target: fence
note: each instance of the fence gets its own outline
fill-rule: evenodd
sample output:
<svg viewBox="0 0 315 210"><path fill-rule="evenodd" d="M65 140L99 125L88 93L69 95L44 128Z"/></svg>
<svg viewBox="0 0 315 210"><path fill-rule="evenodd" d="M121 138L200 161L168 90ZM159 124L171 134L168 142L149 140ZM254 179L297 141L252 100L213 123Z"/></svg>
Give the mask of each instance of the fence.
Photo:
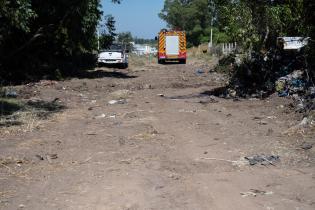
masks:
<svg viewBox="0 0 315 210"><path fill-rule="evenodd" d="M234 43L223 43L215 45L214 44L211 48L209 45L209 50L210 54L221 55L228 55L232 53L235 53L240 51L240 49L236 42Z"/></svg>

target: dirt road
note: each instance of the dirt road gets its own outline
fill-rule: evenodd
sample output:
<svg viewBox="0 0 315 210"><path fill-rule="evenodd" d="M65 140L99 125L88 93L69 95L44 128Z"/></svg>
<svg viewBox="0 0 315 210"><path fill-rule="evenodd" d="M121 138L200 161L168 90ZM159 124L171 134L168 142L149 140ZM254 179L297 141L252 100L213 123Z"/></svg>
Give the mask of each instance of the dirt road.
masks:
<svg viewBox="0 0 315 210"><path fill-rule="evenodd" d="M186 65L161 65L153 64L121 70L103 68L87 74L81 78L45 85L37 85L25 87L28 92L36 93L34 97L49 101L57 100L67 108L42 122L31 132L12 134L2 134L0 142L0 155L3 160L12 160L0 164L0 209L21 209L40 210L44 209L103 210L207 210L255 209L278 210L315 210L315 149L304 150L299 147L305 141L313 141L312 137L297 135L289 136L282 133L302 119L289 112L286 106L290 101L273 96L264 100L228 100L207 95L208 91L225 83L225 77L216 73L207 73L213 67L199 63L191 63ZM251 165L243 157L262 154L279 156L280 160L272 163Z"/></svg>

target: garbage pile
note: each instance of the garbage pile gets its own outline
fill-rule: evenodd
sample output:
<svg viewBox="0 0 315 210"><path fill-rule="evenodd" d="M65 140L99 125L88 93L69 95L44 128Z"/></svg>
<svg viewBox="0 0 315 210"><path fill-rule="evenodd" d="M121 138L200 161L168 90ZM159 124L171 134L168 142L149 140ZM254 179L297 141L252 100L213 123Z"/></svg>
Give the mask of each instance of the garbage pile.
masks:
<svg viewBox="0 0 315 210"><path fill-rule="evenodd" d="M280 161L280 157L276 155L256 155L249 157L245 157L246 161L247 159L250 165L254 165L258 164L266 166L269 165L275 165L276 162Z"/></svg>
<svg viewBox="0 0 315 210"><path fill-rule="evenodd" d="M312 79L315 75L311 75L311 72L308 72L303 52L288 52L277 49L272 49L267 52L252 53L252 54L246 57L240 62L237 55L224 58L219 63L220 68L230 68L230 80L223 94L224 97L233 98L237 97L250 98L263 98L268 96L276 91L278 92L279 96L291 96L293 95L304 96L309 92L311 97L313 97L315 89L314 90Z"/></svg>
<svg viewBox="0 0 315 210"><path fill-rule="evenodd" d="M282 97L291 95L296 94L301 94L305 93L306 87L306 82L303 77L304 71L300 70L295 70L297 71L293 71L292 73L278 79L275 83L275 88L278 93L279 96Z"/></svg>

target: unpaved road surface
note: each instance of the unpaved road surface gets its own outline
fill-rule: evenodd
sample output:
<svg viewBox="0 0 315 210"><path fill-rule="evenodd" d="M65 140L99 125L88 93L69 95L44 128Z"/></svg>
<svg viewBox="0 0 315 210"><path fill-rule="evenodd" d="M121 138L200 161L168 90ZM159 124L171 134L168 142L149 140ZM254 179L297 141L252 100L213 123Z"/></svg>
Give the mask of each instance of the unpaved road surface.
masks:
<svg viewBox="0 0 315 210"><path fill-rule="evenodd" d="M206 92L225 83L225 77L216 73L207 73L213 67L195 63L184 65L161 65L153 64L122 70L102 68L87 74L82 78L44 85L26 86L25 90L35 93L32 97L49 101L58 100L67 107L63 111L42 122L31 132L10 134L5 132L0 139L0 155L2 159L9 158L14 161L3 163L0 167L0 209L18 209L41 210L45 209L98 210L246 210L260 209L273 210L315 210L315 181L314 148L305 151L299 147L305 141L312 141L312 136L294 134L288 135L283 133L291 126L298 123L301 119L286 108L290 101L273 96L265 100L243 99L235 101L209 96ZM280 160L272 164L251 166L243 157L262 154L279 156ZM110 100L124 99L117 104L109 104ZM206 73L195 72L202 67Z"/></svg>

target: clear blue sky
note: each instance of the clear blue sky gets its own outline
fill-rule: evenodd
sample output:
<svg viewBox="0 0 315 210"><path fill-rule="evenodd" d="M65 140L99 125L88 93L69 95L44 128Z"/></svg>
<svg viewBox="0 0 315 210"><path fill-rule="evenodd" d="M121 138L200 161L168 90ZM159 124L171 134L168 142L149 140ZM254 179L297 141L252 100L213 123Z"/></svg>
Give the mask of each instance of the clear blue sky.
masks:
<svg viewBox="0 0 315 210"><path fill-rule="evenodd" d="M132 35L141 38L149 38L153 39L161 29L166 27L166 23L159 18L158 14L162 9L164 4L164 0L122 0L122 4L115 4L111 3L111 0L102 0L102 9L105 15L111 14L115 17L116 23L116 32L122 32L131 31Z"/></svg>

